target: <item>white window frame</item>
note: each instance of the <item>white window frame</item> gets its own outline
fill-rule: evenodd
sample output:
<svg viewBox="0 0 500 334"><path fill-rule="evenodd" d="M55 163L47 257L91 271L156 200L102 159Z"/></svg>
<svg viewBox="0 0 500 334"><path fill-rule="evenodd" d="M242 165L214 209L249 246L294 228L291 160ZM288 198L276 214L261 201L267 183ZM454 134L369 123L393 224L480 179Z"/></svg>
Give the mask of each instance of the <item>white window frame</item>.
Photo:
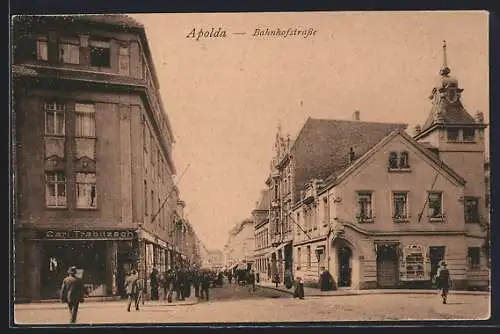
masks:
<svg viewBox="0 0 500 334"><path fill-rule="evenodd" d="M54 136L65 136L65 130L66 126L65 122L66 110L66 106L67 105L55 102L54 102L44 104L45 118L45 135ZM49 131L48 126L48 120L53 117L53 127L52 132ZM58 119L62 116L62 128L60 132L58 129Z"/></svg>
<svg viewBox="0 0 500 334"><path fill-rule="evenodd" d="M372 222L374 219L374 195L373 191L357 191L356 194L356 217L357 221L361 222ZM369 199L369 203L370 205L369 210L370 212L364 217L361 216L361 211L362 205L361 207L362 199L365 198Z"/></svg>
<svg viewBox="0 0 500 334"><path fill-rule="evenodd" d="M75 103L75 137L82 138L96 138L96 114L95 105L92 103Z"/></svg>
<svg viewBox="0 0 500 334"><path fill-rule="evenodd" d="M58 53L59 59L62 63L69 64L73 64L77 65L80 64L80 44L79 40L67 39L63 39L59 41L58 49ZM63 52L61 55L61 50Z"/></svg>
<svg viewBox="0 0 500 334"><path fill-rule="evenodd" d="M409 211L409 192L407 191L393 191L392 194L392 203L391 201L392 207L392 217L395 222L401 222L408 221L410 217ZM404 206L404 215L400 216L396 215L396 197L401 195L404 196L405 203Z"/></svg>
<svg viewBox="0 0 500 334"><path fill-rule="evenodd" d="M46 37L38 37L36 42L37 54L37 60L46 61L48 61L48 42Z"/></svg>
<svg viewBox="0 0 500 334"><path fill-rule="evenodd" d="M427 204L428 210L428 216L431 221L441 221L443 220L445 215L444 212L444 193L441 191L430 191L427 193L428 199L428 206ZM431 195L436 195L434 194L439 194L440 196L440 202L441 200L440 207L441 211L439 216L432 216L430 212L431 208Z"/></svg>
<svg viewBox="0 0 500 334"><path fill-rule="evenodd" d="M45 172L45 197L46 207L51 208L67 208L67 197L66 176L64 172L58 171L52 172ZM50 196L49 186L54 185L54 196ZM59 195L60 189L62 188L64 195ZM50 202L50 197L54 197L54 203Z"/></svg>
<svg viewBox="0 0 500 334"><path fill-rule="evenodd" d="M96 173L81 172L77 172L75 180L76 202L76 208L81 209L97 209L97 192L96 177Z"/></svg>

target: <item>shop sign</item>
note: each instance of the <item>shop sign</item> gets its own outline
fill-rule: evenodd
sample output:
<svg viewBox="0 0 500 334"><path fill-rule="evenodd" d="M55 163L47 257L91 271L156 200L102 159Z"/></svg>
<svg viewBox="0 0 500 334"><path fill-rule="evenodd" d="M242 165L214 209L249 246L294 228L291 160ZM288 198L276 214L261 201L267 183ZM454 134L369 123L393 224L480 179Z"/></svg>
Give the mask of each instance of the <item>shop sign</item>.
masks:
<svg viewBox="0 0 500 334"><path fill-rule="evenodd" d="M44 231L37 231L37 235L35 239L50 240L130 240L134 239L135 235L135 230L46 230Z"/></svg>

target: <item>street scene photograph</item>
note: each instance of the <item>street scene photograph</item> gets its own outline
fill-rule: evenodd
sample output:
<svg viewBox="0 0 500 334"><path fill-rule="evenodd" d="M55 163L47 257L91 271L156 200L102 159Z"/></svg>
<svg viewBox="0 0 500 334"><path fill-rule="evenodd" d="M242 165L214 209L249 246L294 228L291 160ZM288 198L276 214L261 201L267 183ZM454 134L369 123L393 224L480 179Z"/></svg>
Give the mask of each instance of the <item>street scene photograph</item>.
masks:
<svg viewBox="0 0 500 334"><path fill-rule="evenodd" d="M357 12L162 13L140 14L24 15L11 17L11 119L10 143L12 240L11 244L11 327L110 325L234 324L378 322L488 320L491 316L489 36L487 11Z"/></svg>

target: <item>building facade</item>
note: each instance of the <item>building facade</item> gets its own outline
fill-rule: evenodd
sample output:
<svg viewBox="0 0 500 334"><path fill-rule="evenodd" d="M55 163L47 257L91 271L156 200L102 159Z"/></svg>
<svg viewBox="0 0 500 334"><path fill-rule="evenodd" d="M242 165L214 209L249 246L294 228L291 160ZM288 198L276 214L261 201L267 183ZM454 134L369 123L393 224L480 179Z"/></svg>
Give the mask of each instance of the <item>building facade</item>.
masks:
<svg viewBox="0 0 500 334"><path fill-rule="evenodd" d="M253 263L254 253L254 223L253 219L246 219L234 226L229 233L228 241L226 244L224 257L226 262L226 267L229 268L233 267L239 264L247 263L248 264Z"/></svg>
<svg viewBox="0 0 500 334"><path fill-rule="evenodd" d="M266 189L261 192L261 196L255 208L252 212L252 216L255 223L254 228L254 239L255 243L254 248L254 268L260 275L258 276L262 279L270 278L271 270L271 253L273 249L271 243L269 217L270 204L269 191Z"/></svg>
<svg viewBox="0 0 500 334"><path fill-rule="evenodd" d="M481 249L485 239L484 219L487 213L484 188L484 125L482 113L477 113L474 119L462 106L458 80L450 76L450 70L445 63L440 72L440 85L433 89L431 97L432 105L429 117L422 128L418 127L413 138L400 129L396 129L359 156L352 156L348 164L332 169L329 177L322 179L311 179L302 191L300 200L294 208L294 215L298 223L295 227L294 250L296 273L310 283L317 283L322 267L328 269L340 287L349 287L355 289L430 286L441 260L447 261L456 289L483 288L489 286L488 257ZM355 148L358 142L351 140L342 144Z"/></svg>
<svg viewBox="0 0 500 334"><path fill-rule="evenodd" d="M97 15L93 16L18 17L14 22L13 89L13 143L12 152L14 187L15 301L57 298L58 290L68 267L74 265L82 269L86 292L89 296L122 295L124 273L135 266L146 279L153 266L164 269L182 260L180 232L186 227L179 211L179 192L172 179L176 171L172 156L172 130L159 93L159 85L143 25L123 15Z"/></svg>
<svg viewBox="0 0 500 334"><path fill-rule="evenodd" d="M219 250L209 250L208 253L208 267L212 269L213 270L219 270L223 268L224 266L224 256L223 251Z"/></svg>

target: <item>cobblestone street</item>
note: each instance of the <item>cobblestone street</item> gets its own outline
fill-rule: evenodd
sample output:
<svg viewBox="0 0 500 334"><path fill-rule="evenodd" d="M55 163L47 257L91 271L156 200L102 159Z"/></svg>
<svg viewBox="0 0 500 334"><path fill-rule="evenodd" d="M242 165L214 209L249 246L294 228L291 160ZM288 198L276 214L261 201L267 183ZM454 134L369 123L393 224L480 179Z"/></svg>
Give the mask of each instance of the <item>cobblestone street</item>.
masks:
<svg viewBox="0 0 500 334"><path fill-rule="evenodd" d="M290 295L259 287L256 293L249 292L247 287L226 286L222 288L211 289L211 300L189 305L170 305L165 302L147 302L140 311L125 312L125 301L105 302L86 302L81 304L78 319L78 324L87 324L192 323L233 322L284 322L295 321L299 322L322 321L373 321L457 319L469 319L480 320L489 318L490 300L489 295L450 295L448 304L442 305L438 294L381 294L350 296L307 297L303 300L294 300ZM67 324L69 315L65 305L53 303L15 305L15 324Z"/></svg>

